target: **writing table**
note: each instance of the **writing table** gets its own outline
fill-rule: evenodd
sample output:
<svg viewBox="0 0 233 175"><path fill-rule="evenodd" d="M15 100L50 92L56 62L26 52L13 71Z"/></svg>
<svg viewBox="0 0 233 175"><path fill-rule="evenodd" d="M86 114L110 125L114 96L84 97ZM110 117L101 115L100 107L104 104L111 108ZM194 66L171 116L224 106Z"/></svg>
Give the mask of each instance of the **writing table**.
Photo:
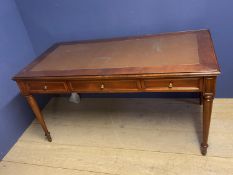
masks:
<svg viewBox="0 0 233 175"><path fill-rule="evenodd" d="M210 34L208 30L201 30L197 31L192 31L171 33L124 38L120 38L108 40L100 40L76 42L59 43L54 45L38 58L17 74L13 78L17 83L22 95L25 96L37 119L44 131L48 141L52 141L51 137L41 112L35 99L32 94L54 94L78 92L79 93L125 93L148 92L196 92L200 93L200 98L203 103L203 135L201 147L202 154L205 155L207 151L209 130L213 99L214 100L216 79L220 72L213 46Z"/></svg>

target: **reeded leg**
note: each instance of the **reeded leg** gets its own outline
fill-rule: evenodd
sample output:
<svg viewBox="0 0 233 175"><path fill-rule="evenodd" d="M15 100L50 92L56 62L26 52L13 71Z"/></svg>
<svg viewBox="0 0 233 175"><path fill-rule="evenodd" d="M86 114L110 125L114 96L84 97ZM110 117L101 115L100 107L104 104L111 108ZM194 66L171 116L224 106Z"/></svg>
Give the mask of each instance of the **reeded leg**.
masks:
<svg viewBox="0 0 233 175"><path fill-rule="evenodd" d="M202 155L206 155L208 146L208 139L210 123L212 110L213 98L214 100L213 94L208 94L203 96L203 141L201 145L201 151Z"/></svg>
<svg viewBox="0 0 233 175"><path fill-rule="evenodd" d="M29 96L26 96L27 101L33 111L35 115L35 116L42 127L49 142L53 141L52 140L52 139L45 123L44 119L37 103L35 99L32 95L27 95Z"/></svg>

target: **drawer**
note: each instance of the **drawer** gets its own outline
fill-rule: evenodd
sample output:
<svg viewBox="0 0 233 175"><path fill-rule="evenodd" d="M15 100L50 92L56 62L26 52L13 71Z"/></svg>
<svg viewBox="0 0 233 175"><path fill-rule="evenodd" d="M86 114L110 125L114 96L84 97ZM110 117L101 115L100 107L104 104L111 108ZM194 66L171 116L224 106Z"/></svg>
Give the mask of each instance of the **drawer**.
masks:
<svg viewBox="0 0 233 175"><path fill-rule="evenodd" d="M139 91L140 89L140 82L136 80L105 80L107 81L103 81L102 84L103 90L106 91L114 92L115 91L119 92L123 91L127 92L134 91Z"/></svg>
<svg viewBox="0 0 233 175"><path fill-rule="evenodd" d="M34 93L63 93L68 92L68 90L65 82L61 81L27 81L26 84L26 86L29 92Z"/></svg>
<svg viewBox="0 0 233 175"><path fill-rule="evenodd" d="M97 81L93 80L94 81L84 80L79 80L75 81L70 81L69 83L71 90L71 91L82 92L124 92L129 91L127 92L134 91L138 91L140 87L140 85L138 81L136 80L101 80Z"/></svg>
<svg viewBox="0 0 233 175"><path fill-rule="evenodd" d="M145 91L175 91L173 92L178 91L187 92L200 91L202 88L202 79L198 78L180 78L182 79L176 78L172 78L170 79L147 79L143 81L142 87L143 87Z"/></svg>
<svg viewBox="0 0 233 175"><path fill-rule="evenodd" d="M96 92L101 90L101 83L100 81L90 80L76 80L78 81L74 80L76 81L69 81L69 84L71 91L82 92Z"/></svg>

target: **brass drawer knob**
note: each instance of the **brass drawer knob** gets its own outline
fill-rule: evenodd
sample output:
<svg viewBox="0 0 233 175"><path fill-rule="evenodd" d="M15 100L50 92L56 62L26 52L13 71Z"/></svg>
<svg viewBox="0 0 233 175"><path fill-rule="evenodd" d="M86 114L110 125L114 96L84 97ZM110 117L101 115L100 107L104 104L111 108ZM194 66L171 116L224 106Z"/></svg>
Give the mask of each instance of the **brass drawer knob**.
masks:
<svg viewBox="0 0 233 175"><path fill-rule="evenodd" d="M44 89L45 90L49 89L48 88L45 84Z"/></svg>
<svg viewBox="0 0 233 175"><path fill-rule="evenodd" d="M173 87L173 83L171 81L168 86L168 88L172 88Z"/></svg>
<svg viewBox="0 0 233 175"><path fill-rule="evenodd" d="M101 87L99 88L104 89L104 84L101 84Z"/></svg>

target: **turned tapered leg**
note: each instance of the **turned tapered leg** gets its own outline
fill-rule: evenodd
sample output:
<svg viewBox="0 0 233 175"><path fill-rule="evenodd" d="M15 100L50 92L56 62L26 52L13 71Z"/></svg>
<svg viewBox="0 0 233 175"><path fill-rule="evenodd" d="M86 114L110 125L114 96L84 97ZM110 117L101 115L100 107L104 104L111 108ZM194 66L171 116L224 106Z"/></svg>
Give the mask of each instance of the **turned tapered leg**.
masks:
<svg viewBox="0 0 233 175"><path fill-rule="evenodd" d="M208 140L209 132L211 117L213 103L215 92L216 81L216 77L205 77L204 80L204 90L202 94L203 94L203 135L201 147L201 151L202 155L206 155L208 146Z"/></svg>
<svg viewBox="0 0 233 175"><path fill-rule="evenodd" d="M27 95L29 96L26 96L27 101L33 111L35 115L35 116L42 127L49 142L53 141L52 140L52 139L46 125L42 114L37 103L35 99L32 95Z"/></svg>
<svg viewBox="0 0 233 175"><path fill-rule="evenodd" d="M201 151L202 155L206 155L208 146L208 140L209 130L211 118L212 109L213 101L214 98L213 95L204 95L203 102L203 141L201 145Z"/></svg>

